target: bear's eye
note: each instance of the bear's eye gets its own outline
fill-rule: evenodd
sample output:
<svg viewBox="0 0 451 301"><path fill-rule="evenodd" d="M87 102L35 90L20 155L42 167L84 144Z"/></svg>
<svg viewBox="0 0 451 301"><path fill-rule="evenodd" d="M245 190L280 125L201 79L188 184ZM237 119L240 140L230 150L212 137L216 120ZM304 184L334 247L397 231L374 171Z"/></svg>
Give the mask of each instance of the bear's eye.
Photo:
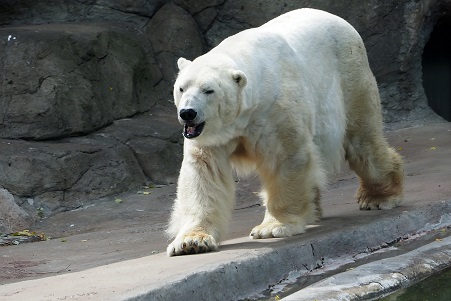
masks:
<svg viewBox="0 0 451 301"><path fill-rule="evenodd" d="M203 91L205 92L203 93L207 94L211 94L214 93L214 90L208 89Z"/></svg>
<svg viewBox="0 0 451 301"><path fill-rule="evenodd" d="M184 92L183 87L182 89L180 86L179 91L183 93Z"/></svg>

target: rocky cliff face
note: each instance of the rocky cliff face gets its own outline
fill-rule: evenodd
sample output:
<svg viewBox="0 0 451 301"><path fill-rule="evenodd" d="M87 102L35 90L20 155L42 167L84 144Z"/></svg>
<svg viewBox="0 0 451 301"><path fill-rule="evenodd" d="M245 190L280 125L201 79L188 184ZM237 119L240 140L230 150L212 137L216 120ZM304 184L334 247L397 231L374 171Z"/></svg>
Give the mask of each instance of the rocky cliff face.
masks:
<svg viewBox="0 0 451 301"><path fill-rule="evenodd" d="M10 207L12 197L24 212L14 215L26 220L35 216L78 207L89 201L135 188L148 182L174 183L182 157L182 141L171 98L172 85L176 75L176 59L181 56L192 59L209 50L226 37L244 29L260 25L284 12L301 7L319 8L338 15L349 21L363 37L369 56L371 66L380 86L385 121L390 126L414 124L437 117L429 109L422 83L422 53L435 24L451 18L451 0L349 1L310 0L260 1L214 0L201 1L191 0L141 0L137 1L119 0L45 0L39 1L5 0L0 2L0 139L0 186ZM13 226L1 226L3 221L12 218L0 215L0 231L12 230Z"/></svg>

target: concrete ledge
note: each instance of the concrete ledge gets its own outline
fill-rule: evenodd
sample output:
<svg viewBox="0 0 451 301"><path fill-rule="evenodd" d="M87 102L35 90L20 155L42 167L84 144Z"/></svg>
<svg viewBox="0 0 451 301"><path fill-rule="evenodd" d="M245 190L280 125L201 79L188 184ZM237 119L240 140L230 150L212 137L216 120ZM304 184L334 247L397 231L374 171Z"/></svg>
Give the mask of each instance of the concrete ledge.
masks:
<svg viewBox="0 0 451 301"><path fill-rule="evenodd" d="M374 298L389 294L400 288L407 287L451 265L451 237L447 237L442 240L433 242L408 253L390 258L384 259L360 266L352 270L341 273L318 282L282 299L288 301L303 301L320 300L324 301L341 300L370 300Z"/></svg>
<svg viewBox="0 0 451 301"><path fill-rule="evenodd" d="M322 265L325 258L332 258L351 253L362 253L407 235L430 230L451 222L451 200L434 202L433 204L406 211L399 209L388 211L380 211L365 215L366 223L362 224L361 220L353 218L347 222L325 219L320 226L311 228L303 235L285 239L259 240L252 240L241 238L225 242L219 252L170 258L163 254L159 254L98 267L82 271L45 278L14 283L0 286L0 295L2 300L202 300L238 300L255 294L276 283L291 271L308 271ZM367 280L370 291L376 291L379 287L375 280Z"/></svg>

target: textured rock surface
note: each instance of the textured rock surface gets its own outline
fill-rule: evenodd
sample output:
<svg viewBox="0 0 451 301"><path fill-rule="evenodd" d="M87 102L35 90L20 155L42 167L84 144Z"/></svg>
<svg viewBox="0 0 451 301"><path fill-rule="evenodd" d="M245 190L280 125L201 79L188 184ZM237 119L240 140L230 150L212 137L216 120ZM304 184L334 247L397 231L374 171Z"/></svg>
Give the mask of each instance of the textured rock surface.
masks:
<svg viewBox="0 0 451 301"><path fill-rule="evenodd" d="M50 0L34 2L6 0L0 4L0 25L56 23L67 22L105 22L127 28L131 34L145 33L141 40L148 40L156 54L150 54L158 65L154 77L159 79L155 89L163 100L170 98L170 87L176 72L174 60L181 55L191 58L196 56L219 43L223 38L247 28L260 25L270 19L286 11L302 7L312 7L322 9L338 15L349 21L361 34L366 44L371 65L380 85L385 120L390 123L402 121L413 123L418 122L418 118L430 117L430 112L422 86L421 57L422 51L435 23L444 18L450 18L451 0L418 1L414 0L388 1L349 1L345 2L321 0L252 1L224 0L195 1L179 0L167 4L163 0L145 1L103 0L65 1Z"/></svg>
<svg viewBox="0 0 451 301"><path fill-rule="evenodd" d="M225 1L217 16L205 34L207 45L211 47L217 45L221 40L230 35L247 28L260 25L275 16L287 11L301 7L309 7L322 9L342 17L352 24L361 35L365 43L367 50L371 67L379 83L385 121L391 123L413 124L422 120L431 118L431 111L428 106L422 85L421 54L435 23L442 18L450 18L451 1L414 1L410 0L394 1L314 1L310 0L298 1L271 1L245 2L234 0Z"/></svg>
<svg viewBox="0 0 451 301"><path fill-rule="evenodd" d="M146 177L151 181L157 184L168 184L175 183L178 175L183 156L182 152L183 138L181 134L182 129L175 116L175 109L162 106L153 107L153 113L148 113L129 119L117 120L114 124L100 132L101 136L111 137L127 146L132 150Z"/></svg>
<svg viewBox="0 0 451 301"><path fill-rule="evenodd" d="M162 71L164 79L169 82L173 81L175 75L178 71L176 63L178 58L182 56L192 60L203 53L203 43L201 33L195 21L185 10L178 6L173 4L167 4L160 9L150 21L146 29L148 35L154 50L158 62L163 66Z"/></svg>
<svg viewBox="0 0 451 301"><path fill-rule="evenodd" d="M152 75L153 67L141 44L120 31L95 25L69 25L53 24L15 27L0 29L0 36L9 37L6 41L2 39L0 53L3 84L2 95L0 99L0 115L2 119L0 125L0 138L50 139L91 132L104 126L115 120L149 110L158 98L152 86L159 80L158 75Z"/></svg>
<svg viewBox="0 0 451 301"><path fill-rule="evenodd" d="M68 138L55 141L46 141L0 140L0 185L14 195L17 203L33 217L46 216L56 212L79 208L94 200L139 188L151 181L158 184L167 184L175 182L182 159L182 141L177 120L168 117L174 113L163 107L153 114L147 113L136 118L118 120L105 129L84 137Z"/></svg>
<svg viewBox="0 0 451 301"><path fill-rule="evenodd" d="M113 139L108 139L97 135L92 137L62 140L57 142L29 142L13 140L3 140L0 145L2 155L0 159L0 180L4 188L21 200L23 206L32 212L41 207L46 215L54 211L78 208L83 205L86 201L125 191L145 183L145 178L132 152L128 147L117 142Z"/></svg>
<svg viewBox="0 0 451 301"><path fill-rule="evenodd" d="M17 204L14 199L14 196L5 189L0 189L0 233L12 233L15 229L26 228L31 225L31 220L29 215L20 207Z"/></svg>
<svg viewBox="0 0 451 301"><path fill-rule="evenodd" d="M31 216L76 208L96 199L133 189L150 181L156 183L172 183L176 180L182 156L182 141L171 98L172 86L177 71L176 59L181 56L192 59L213 47L226 37L242 30L259 25L289 10L306 7L322 9L338 15L350 22L362 36L368 51L371 66L380 86L384 117L389 128L420 124L437 118L428 105L422 82L422 52L436 24L451 19L451 0L347 1L312 0L258 1L216 0L199 1L193 0L141 0L137 1L121 0L45 0L41 1L3 0L0 4L0 139L0 182L0 186L13 195L16 203Z"/></svg>

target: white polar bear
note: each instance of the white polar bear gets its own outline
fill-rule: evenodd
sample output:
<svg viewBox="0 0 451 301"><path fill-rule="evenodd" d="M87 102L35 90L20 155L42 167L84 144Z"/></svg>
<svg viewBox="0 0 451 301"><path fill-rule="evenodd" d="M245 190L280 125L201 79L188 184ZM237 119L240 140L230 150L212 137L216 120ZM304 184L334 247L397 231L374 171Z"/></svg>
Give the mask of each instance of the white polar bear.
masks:
<svg viewBox="0 0 451 301"><path fill-rule="evenodd" d="M182 58L178 60L179 74L174 86L174 97L180 122L184 127L184 157L178 182L177 196L167 231L175 240L166 249L169 256L204 252L216 250L226 231L234 204L235 187L233 169L239 174L258 173L262 182L262 196L266 211L262 224L254 228L250 235L254 238L284 237L304 233L306 225L322 215L319 201L321 189L325 186L327 172L335 172L345 158L360 178L360 185L356 196L361 209L388 209L397 206L402 201L403 181L402 158L389 147L383 136L380 103L377 85L369 66L365 48L361 38L352 26L339 17L315 9L299 9L282 15L257 28L246 30L226 39L211 51L191 61Z"/></svg>

